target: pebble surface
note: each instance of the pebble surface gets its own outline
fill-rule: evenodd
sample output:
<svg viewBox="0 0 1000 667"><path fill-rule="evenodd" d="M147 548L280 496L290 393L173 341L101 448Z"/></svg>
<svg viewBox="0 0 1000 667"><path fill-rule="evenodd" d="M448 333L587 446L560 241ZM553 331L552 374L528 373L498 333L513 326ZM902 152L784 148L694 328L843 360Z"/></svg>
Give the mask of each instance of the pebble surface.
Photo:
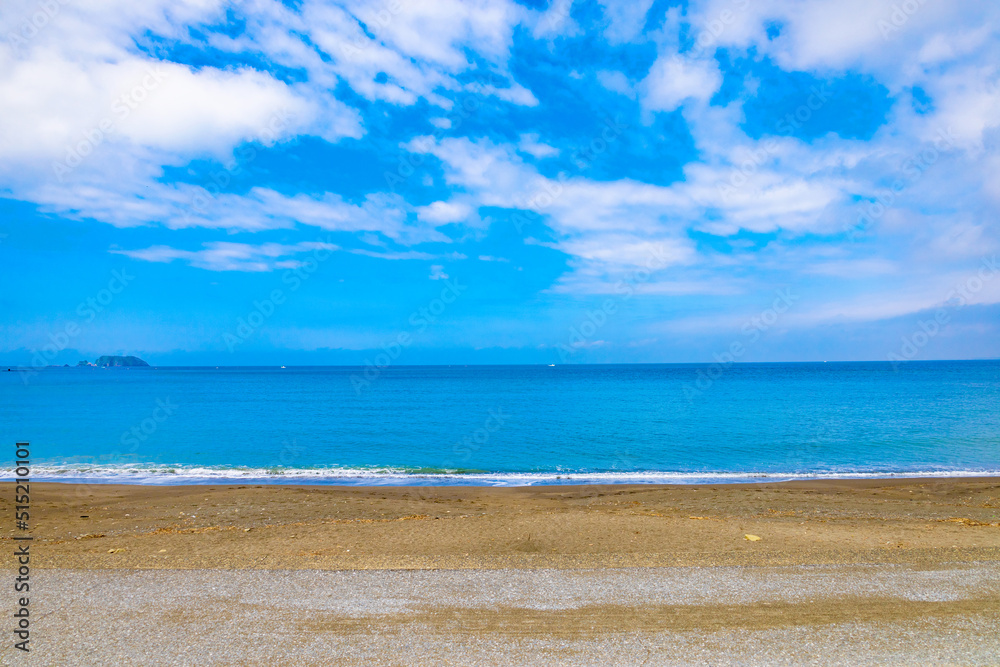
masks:
<svg viewBox="0 0 1000 667"><path fill-rule="evenodd" d="M32 653L15 652L8 641L0 650L0 662L7 664L162 665L300 664L377 665L774 665L811 664L834 665L997 665L1000 645L1000 563L981 562L922 567L906 565L633 568L577 570L426 570L415 571L205 570L40 570L32 575ZM884 607L890 614L870 613Z"/></svg>

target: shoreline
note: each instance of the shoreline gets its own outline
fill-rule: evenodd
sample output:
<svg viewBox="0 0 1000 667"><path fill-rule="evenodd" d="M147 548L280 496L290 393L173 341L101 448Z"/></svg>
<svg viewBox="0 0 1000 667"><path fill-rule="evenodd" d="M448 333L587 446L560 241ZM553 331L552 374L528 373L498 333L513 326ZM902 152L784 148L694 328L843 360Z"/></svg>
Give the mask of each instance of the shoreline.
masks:
<svg viewBox="0 0 1000 667"><path fill-rule="evenodd" d="M382 472L345 470L340 474L327 476L309 469L297 469L256 476L234 476L208 466L191 468L200 475L171 472L181 466L164 466L160 469L124 468L112 475L74 476L31 475L36 484L154 486L159 487L259 485L374 488L513 488L635 485L649 487L776 484L806 482L884 481L982 481L1000 478L1000 471L959 470L933 471L816 473L722 472L607 472L585 473L546 472L514 473L462 473L399 471ZM34 471L68 467L43 464L31 466ZM0 477L0 484L13 483L14 477Z"/></svg>
<svg viewBox="0 0 1000 667"><path fill-rule="evenodd" d="M203 485L139 485L32 483L33 562L40 567L99 569L499 569L895 563L921 565L1000 560L1000 478L847 479L739 484L663 485L633 484L502 487L468 486L372 486L225 484ZM14 484L1 483L0 510L11 516ZM13 525L0 531L3 540L11 540Z"/></svg>

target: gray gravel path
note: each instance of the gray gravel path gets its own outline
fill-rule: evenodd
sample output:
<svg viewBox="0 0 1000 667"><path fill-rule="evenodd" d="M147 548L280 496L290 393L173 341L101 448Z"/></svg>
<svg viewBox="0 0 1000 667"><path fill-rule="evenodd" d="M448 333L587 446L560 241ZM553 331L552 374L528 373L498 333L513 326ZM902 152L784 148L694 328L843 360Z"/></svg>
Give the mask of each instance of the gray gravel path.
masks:
<svg viewBox="0 0 1000 667"><path fill-rule="evenodd" d="M148 570L142 571L39 570L32 573L32 654L13 652L9 637L0 651L3 664L158 665L285 664L444 665L687 665L820 664L825 665L1000 664L1000 619L992 612L892 621L839 622L752 629L726 627L705 630L661 631L654 627L595 627L581 634L547 633L544 628L497 632L475 626L460 610L510 608L548 612L570 612L599 605L749 605L794 603L851 598L893 599L930 603L989 598L1000 601L1000 563L976 563L930 568L886 565L858 566L670 568L595 570L295 571ZM456 614L454 624L423 624L405 619L436 612Z"/></svg>

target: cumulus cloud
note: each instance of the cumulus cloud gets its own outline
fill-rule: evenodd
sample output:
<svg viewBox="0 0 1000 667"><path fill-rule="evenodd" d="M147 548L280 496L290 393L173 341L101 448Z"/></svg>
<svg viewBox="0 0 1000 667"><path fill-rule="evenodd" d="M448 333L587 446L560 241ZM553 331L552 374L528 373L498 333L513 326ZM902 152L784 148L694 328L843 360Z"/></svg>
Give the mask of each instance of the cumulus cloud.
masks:
<svg viewBox="0 0 1000 667"><path fill-rule="evenodd" d="M707 59L691 59L675 53L665 53L658 58L641 84L643 105L647 109L655 111L673 111L688 99L704 103L718 90L722 82L722 76L715 61Z"/></svg>
<svg viewBox="0 0 1000 667"><path fill-rule="evenodd" d="M520 104L538 104L531 93L506 73L514 26L525 11L505 0L422 4L392 3L380 9L359 1L338 5L306 1L296 10L274 1L244 7L245 28L234 36L213 29L225 21L228 4L220 1L126 3L115 0L102 4L53 3L41 27L31 24L40 7L29 1L5 3L0 16L9 36L0 47L0 192L40 204L45 211L126 226L146 224L256 230L307 224L329 229L379 231L404 243L444 238L425 227L422 232L405 220L413 209L393 196L373 193L360 205L346 204L339 194L323 192L285 196L257 187L246 194L208 193L211 188L163 181L164 170L202 159L231 163L234 149L249 142L268 147L308 134L332 143L365 135L361 114L334 95L338 81L345 81L359 96L410 105L422 97L446 110L453 104L442 92L470 90ZM305 73L285 79L266 69L246 65L196 66L171 59L162 44L184 45L195 50L210 48L239 60L258 54L265 62ZM487 78L461 82L458 76L474 68L467 55L483 58Z"/></svg>
<svg viewBox="0 0 1000 667"><path fill-rule="evenodd" d="M601 0L601 4L607 24L604 34L608 41L613 44L620 44L637 39L643 31L649 11L653 3L653 0Z"/></svg>
<svg viewBox="0 0 1000 667"><path fill-rule="evenodd" d="M313 134L334 141L346 136L359 137L362 132L359 114L334 98L321 95L306 85L289 85L265 73L248 68L224 69L190 66L156 58L136 50L134 43L148 27L173 35L183 30L183 20L195 24L217 18L220 6L205 3L199 13L194 6L147 3L140 13L119 2L115 7L65 4L31 40L7 41L0 45L0 114L5 121L0 128L0 160L14 170L47 166L72 154L93 152L102 144L115 144L134 153L147 150L185 158L206 154L225 155L238 143L272 133L271 141L302 133ZM4 10L16 15L17 6L29 15L34 3L14 3Z"/></svg>

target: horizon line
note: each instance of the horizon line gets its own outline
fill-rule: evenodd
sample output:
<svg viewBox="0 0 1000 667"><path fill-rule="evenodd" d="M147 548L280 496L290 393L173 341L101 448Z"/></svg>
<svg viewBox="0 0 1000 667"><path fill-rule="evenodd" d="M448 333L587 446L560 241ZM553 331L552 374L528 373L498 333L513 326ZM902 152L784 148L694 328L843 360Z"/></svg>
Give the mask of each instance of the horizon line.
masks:
<svg viewBox="0 0 1000 667"><path fill-rule="evenodd" d="M70 368L75 369L95 368L110 369L210 368L364 368L371 366L384 370L391 368L466 367L528 367L535 366L546 367L569 366L642 366L725 365L806 364L832 363L836 364L857 363L867 363L888 364L897 366L906 364L975 362L1000 361L1000 357L986 357L984 358L950 359L918 359L900 361L863 359L859 360L842 360L754 361L728 361L650 362L573 362L556 364L543 362L521 363L440 363L418 364L391 364L380 366L373 364L293 364L289 365L269 364L148 364L144 366L83 366L67 364L51 364L43 366L28 366L16 364L6 365L9 371Z"/></svg>

